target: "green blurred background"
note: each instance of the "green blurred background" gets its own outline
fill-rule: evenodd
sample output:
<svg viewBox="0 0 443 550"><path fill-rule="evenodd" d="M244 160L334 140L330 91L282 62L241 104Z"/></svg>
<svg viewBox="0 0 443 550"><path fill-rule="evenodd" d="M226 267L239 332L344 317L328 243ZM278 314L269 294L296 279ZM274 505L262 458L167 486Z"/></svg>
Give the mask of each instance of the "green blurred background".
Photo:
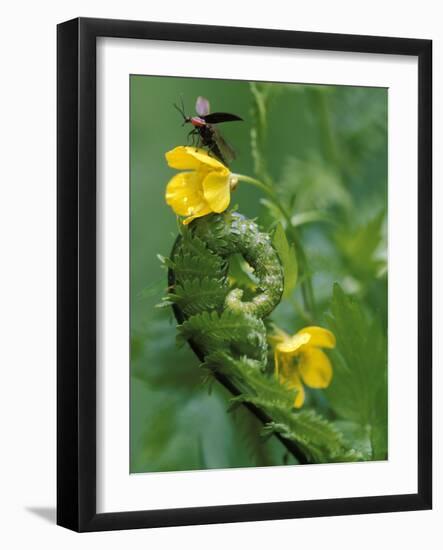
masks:
<svg viewBox="0 0 443 550"><path fill-rule="evenodd" d="M143 472L274 465L292 463L284 448L274 437L265 442L259 435L261 424L244 408L227 413L229 395L215 383L210 394L203 382L197 359L187 347L177 348L175 342L175 321L170 311L155 308L166 291L166 274L156 254L168 256L177 233L177 219L164 200L165 187L174 172L165 163L164 152L186 143L187 126L182 128L180 115L172 106L183 98L187 114L193 115L196 97L201 95L210 99L212 111L232 112L242 117L244 122L219 125L224 136L237 152L237 159L231 166L233 172L254 175L250 132L255 123L253 94L249 82L165 77L132 76L130 81L131 195L131 472ZM334 281L338 281L348 293L357 295L386 332L387 303L386 251L387 151L387 89L377 88L268 84L259 84L266 100L267 118L265 149L268 170L278 186L280 195L294 215L302 233L313 279L319 322L328 305ZM265 228L270 221L266 207L261 202L263 196L258 190L242 183L231 199L244 215L258 218ZM304 324L297 289L292 300L282 304L272 317L291 333ZM319 392L311 392L319 408L323 398Z"/></svg>

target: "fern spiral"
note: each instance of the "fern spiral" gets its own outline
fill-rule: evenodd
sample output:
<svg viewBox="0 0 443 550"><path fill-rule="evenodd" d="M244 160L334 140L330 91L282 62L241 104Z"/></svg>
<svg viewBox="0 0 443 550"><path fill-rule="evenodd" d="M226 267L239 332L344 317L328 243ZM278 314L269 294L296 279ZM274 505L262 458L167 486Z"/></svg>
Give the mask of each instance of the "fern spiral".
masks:
<svg viewBox="0 0 443 550"><path fill-rule="evenodd" d="M179 324L179 334L188 342L206 366L235 396L232 400L233 407L244 402L265 424L264 431L275 434L300 463L358 459L354 451L346 448L341 436L332 424L311 411L296 412L293 408L294 391L281 384L268 369L269 350L265 320L279 304L283 293L284 275L280 260L268 234L261 231L255 222L236 212L228 211L221 214L212 214L196 219L182 230L174 245L170 258L164 260L168 267L169 290L166 303L172 305ZM254 276L253 288L242 288L230 276L230 261L236 254L246 261Z"/></svg>

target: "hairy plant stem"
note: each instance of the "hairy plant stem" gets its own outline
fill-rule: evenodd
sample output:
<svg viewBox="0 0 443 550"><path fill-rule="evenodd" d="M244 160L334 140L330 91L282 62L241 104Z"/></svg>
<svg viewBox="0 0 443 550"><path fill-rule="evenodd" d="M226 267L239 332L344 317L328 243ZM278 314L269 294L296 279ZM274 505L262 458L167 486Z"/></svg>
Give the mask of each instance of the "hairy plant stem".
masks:
<svg viewBox="0 0 443 550"><path fill-rule="evenodd" d="M268 195L280 212L286 224L288 231L290 232L291 238L296 248L297 256L299 262L300 276L304 278L301 283L301 289L305 308L312 322L316 316L316 309L311 276L308 270L307 256L302 245L296 228L292 224L290 215L280 200L279 196L271 186L255 178L240 174L232 174L237 180L253 185L261 190Z"/></svg>

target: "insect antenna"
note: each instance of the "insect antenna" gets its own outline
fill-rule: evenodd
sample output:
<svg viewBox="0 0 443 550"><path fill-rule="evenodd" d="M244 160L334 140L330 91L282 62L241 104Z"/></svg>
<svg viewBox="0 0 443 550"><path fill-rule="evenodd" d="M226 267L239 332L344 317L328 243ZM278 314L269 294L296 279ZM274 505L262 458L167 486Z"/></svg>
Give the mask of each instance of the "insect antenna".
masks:
<svg viewBox="0 0 443 550"><path fill-rule="evenodd" d="M183 99L183 95L181 93L180 97L181 107L180 107L175 103L173 103L173 105L183 118L183 122L182 127L186 123L188 118L185 113L184 103Z"/></svg>

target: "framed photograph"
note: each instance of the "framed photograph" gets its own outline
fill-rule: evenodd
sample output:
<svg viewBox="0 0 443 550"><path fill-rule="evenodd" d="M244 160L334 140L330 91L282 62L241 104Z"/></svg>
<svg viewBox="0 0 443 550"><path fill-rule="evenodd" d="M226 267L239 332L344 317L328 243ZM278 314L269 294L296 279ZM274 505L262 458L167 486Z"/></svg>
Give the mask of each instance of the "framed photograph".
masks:
<svg viewBox="0 0 443 550"><path fill-rule="evenodd" d="M432 505L432 465L431 164L432 42L425 40L81 18L58 25L58 524L77 531L91 531L429 509Z"/></svg>

